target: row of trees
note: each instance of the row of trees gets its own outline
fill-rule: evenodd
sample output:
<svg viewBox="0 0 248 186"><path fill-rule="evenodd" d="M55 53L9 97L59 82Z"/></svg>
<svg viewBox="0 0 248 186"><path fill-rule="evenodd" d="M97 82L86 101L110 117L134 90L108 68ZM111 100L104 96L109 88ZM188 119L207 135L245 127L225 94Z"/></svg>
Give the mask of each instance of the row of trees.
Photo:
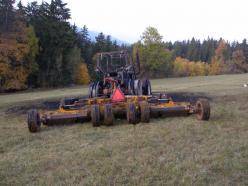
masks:
<svg viewBox="0 0 248 186"><path fill-rule="evenodd" d="M72 17L66 3L64 3L60 0L52 0L50 3L46 2L39 4L36 1L29 3L25 8L20 1L17 7L14 7L15 0L0 0L0 87L0 91L7 91L23 89L29 87L47 87L64 86L69 84L82 83L88 83L93 73L93 55L98 52L116 50L122 47L117 45L116 41L112 41L111 36L105 36L102 32L97 36L95 42L91 42L86 25L81 30L75 25L71 25L68 20Z"/></svg>
<svg viewBox="0 0 248 186"><path fill-rule="evenodd" d="M212 39L214 38L209 38L206 40L201 41L194 38L191 39L193 40L181 41L177 41L173 43L171 42L166 42L166 45L169 50L173 50L175 56L185 58L191 61L203 61L209 63L211 63L212 58L215 54L215 51L218 46L220 41L224 39L220 38L219 40ZM248 63L248 44L246 39L245 39L240 43L236 41L229 43L227 40L225 43L225 51L223 55L224 55L225 60L231 59L232 57L233 52L241 49L246 59L246 63Z"/></svg>
<svg viewBox="0 0 248 186"><path fill-rule="evenodd" d="M152 77L185 76L214 75L230 73L243 73L248 72L248 45L245 38L242 43L234 42L230 45L229 43L222 39L219 40L209 39L202 42L193 38L191 41L176 42L172 44L171 42L164 43L162 40L162 36L158 33L157 29L149 26L140 38L142 39L133 45L133 52L139 51L140 55L142 70L142 75Z"/></svg>
<svg viewBox="0 0 248 186"><path fill-rule="evenodd" d="M34 1L24 7L20 1L17 7L14 7L15 0L0 0L0 91L7 91L24 89L28 87L48 87L63 86L71 84L85 84L94 79L94 53L126 49L132 51L134 56L138 50L140 55L141 67L141 76L156 77L209 75L228 73L239 73L248 72L248 45L246 40L240 43L236 42L231 43L227 42L222 39L216 40L208 38L202 42L193 38L191 41L163 42L163 38L159 33L156 28L148 27L141 36L141 40L130 46L119 46L116 41L112 41L111 37L101 33L96 37L94 43L90 38L88 30L85 25L81 30L75 25L71 25L68 20L70 19L71 15L66 3L61 0L53 0L49 3L44 1L40 4Z"/></svg>

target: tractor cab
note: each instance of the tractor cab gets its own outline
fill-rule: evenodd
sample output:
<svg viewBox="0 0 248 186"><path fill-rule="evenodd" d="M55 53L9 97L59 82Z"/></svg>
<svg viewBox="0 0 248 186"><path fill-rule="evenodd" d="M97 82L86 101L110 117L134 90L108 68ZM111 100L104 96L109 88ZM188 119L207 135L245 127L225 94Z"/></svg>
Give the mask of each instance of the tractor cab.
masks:
<svg viewBox="0 0 248 186"><path fill-rule="evenodd" d="M140 69L139 57L136 53L136 63L134 63L132 59L129 55L127 51L116 51L114 52L107 52L95 54L97 55L96 72L101 79L102 80L91 83L89 87L89 97L98 97L105 96L109 97L112 95L116 88L120 89L124 95L151 95L151 88L149 80L142 81L136 77L139 75Z"/></svg>
<svg viewBox="0 0 248 186"><path fill-rule="evenodd" d="M136 79L136 72L137 70L135 69L131 58L126 51L122 51L118 52L113 52L99 53L97 57L97 65L96 69L98 69L97 71L101 73L104 77L111 77L117 80L121 80L121 84L124 84L124 81L127 80L132 79Z"/></svg>

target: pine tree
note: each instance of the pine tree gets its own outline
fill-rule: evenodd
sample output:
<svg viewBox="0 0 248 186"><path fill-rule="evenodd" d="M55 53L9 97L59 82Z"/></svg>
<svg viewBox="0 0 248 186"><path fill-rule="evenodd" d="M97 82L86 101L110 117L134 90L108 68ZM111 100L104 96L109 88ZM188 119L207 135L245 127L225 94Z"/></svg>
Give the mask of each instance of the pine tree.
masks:
<svg viewBox="0 0 248 186"><path fill-rule="evenodd" d="M111 36L109 35L107 35L106 40L106 51L111 51L113 49L112 45Z"/></svg>
<svg viewBox="0 0 248 186"><path fill-rule="evenodd" d="M14 10L14 6L15 0L0 0L0 27L2 31L8 31L11 27L15 18Z"/></svg>
<svg viewBox="0 0 248 186"><path fill-rule="evenodd" d="M95 45L94 49L95 47L94 51L95 53L100 52L105 52L106 50L106 43L105 36L102 32L98 34L99 35L95 37L96 41Z"/></svg>
<svg viewBox="0 0 248 186"><path fill-rule="evenodd" d="M248 47L247 40L245 39L242 41L241 48L243 52L243 54L245 58L245 63L248 64Z"/></svg>

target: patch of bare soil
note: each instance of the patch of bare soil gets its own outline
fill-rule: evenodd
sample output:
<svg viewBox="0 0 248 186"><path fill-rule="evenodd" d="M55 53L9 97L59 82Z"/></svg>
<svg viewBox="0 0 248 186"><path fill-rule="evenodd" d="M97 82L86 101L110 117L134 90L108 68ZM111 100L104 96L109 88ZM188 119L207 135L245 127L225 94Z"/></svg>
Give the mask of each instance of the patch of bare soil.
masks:
<svg viewBox="0 0 248 186"><path fill-rule="evenodd" d="M198 99L203 98L207 99L211 101L213 99L209 97L202 93L198 93L184 92L179 92L181 93L175 92L173 92L171 93L166 94L174 100L172 101L179 102L186 102L195 103Z"/></svg>
<svg viewBox="0 0 248 186"><path fill-rule="evenodd" d="M38 101L40 102L25 103L27 104L24 103L20 105L11 107L5 110L6 114L26 114L28 110L32 109L45 110L54 110L58 109L60 101L46 101L42 102Z"/></svg>
<svg viewBox="0 0 248 186"><path fill-rule="evenodd" d="M6 109L6 114L26 114L28 110L32 109L45 110L49 110L49 111L58 109L59 108L60 100L54 100L50 101L38 101L30 103L24 103L20 105L9 107L11 108ZM201 93L197 94L198 93L183 92L179 92L181 93L167 93L168 97L170 97L176 102L187 102L194 103L200 98L205 98L210 100L212 99L208 97ZM82 96L84 97L79 97L82 98L86 98L86 96Z"/></svg>

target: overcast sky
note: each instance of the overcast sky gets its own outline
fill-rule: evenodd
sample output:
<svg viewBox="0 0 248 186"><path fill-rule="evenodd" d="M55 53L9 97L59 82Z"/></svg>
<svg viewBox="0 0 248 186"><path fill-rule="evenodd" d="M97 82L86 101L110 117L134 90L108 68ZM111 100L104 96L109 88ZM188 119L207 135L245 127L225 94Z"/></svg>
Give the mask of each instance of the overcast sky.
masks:
<svg viewBox="0 0 248 186"><path fill-rule="evenodd" d="M71 10L72 19L70 23L76 23L77 26L82 27L85 25L91 30L105 33L112 35L120 39L131 43L137 41L146 27L151 26L155 27L163 37L165 41L171 41L188 39L194 37L202 40L203 39L208 37L219 38L221 37L230 41L237 40L241 41L244 38L248 38L248 0L148 0L84 0L63 0L68 3L68 6ZM22 0L23 4L26 4L30 0Z"/></svg>

